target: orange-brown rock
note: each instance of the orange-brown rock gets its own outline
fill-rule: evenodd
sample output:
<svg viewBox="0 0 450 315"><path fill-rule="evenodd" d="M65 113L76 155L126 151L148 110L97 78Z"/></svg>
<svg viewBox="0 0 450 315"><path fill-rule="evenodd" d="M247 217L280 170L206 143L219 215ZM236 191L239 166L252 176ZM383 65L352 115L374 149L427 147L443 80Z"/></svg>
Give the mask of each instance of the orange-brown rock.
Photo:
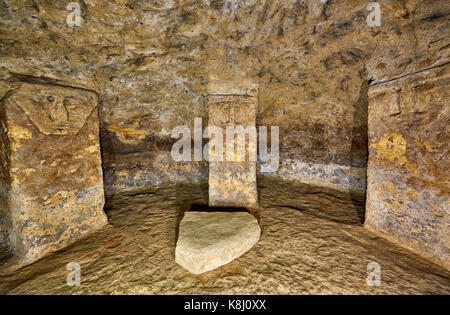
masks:
<svg viewBox="0 0 450 315"><path fill-rule="evenodd" d="M209 126L220 128L222 130L223 142L222 148L209 147L210 157L214 156L220 158L216 161L210 160L209 167L209 202L210 206L237 206L257 207L256 160L256 145L257 137L255 124L256 116L258 94L256 88L247 94L216 95L212 94L208 96ZM248 127L255 132L253 136L251 131L246 130ZM232 139L232 148L228 148L231 144L228 139ZM231 130L237 132L232 134ZM241 126L241 130L237 129Z"/></svg>
<svg viewBox="0 0 450 315"><path fill-rule="evenodd" d="M426 71L382 84L377 84L369 89L369 153L366 227L389 239L394 241L450 269L449 200L449 169L448 148L449 138L448 125L450 114L448 103L450 78L449 65Z"/></svg>
<svg viewBox="0 0 450 315"><path fill-rule="evenodd" d="M208 164L203 162L175 163L170 158L170 132L175 126L192 125L195 117L208 118L208 94L240 94L229 87L220 92L210 87L228 81L238 87L249 81L259 88L256 126L280 126L280 166L277 172L266 174L289 183L311 185L315 189L284 192L272 200L273 205L279 205L281 196L293 196L290 205L302 210L306 207L319 216L353 222L364 220L364 205L367 153L367 134L371 127L371 160L384 164L368 174L388 193L406 194L398 199L399 206L375 192L369 204L367 227L375 227L387 237L410 248L418 225L425 224L423 237L419 237L414 248L417 253L442 257L444 240L439 237L443 222L447 219L441 207L444 194L440 193L448 168L441 149L449 140L439 135L432 119L444 118L440 107L435 105L434 92L408 96L408 89L386 93L383 109L389 120L381 120L375 116L372 126L368 129L368 91L393 83L401 86L399 79L413 77L417 74L435 76L432 70L448 66L450 53L449 27L450 5L449 0L378 0L381 8L381 26L371 27L366 23L368 2L352 0L331 1L311 0L194 1L99 0L81 1L81 26L72 27L67 24L67 5L74 0L2 0L0 6L0 99L23 82L44 78L53 82L73 82L98 92L105 193L110 196L119 193L139 193L163 184L190 185L204 188L208 180ZM327 206L317 202L321 191L338 191L338 197L326 201ZM5 150L0 153L8 171L9 140L2 135ZM403 104L417 104L416 114L405 114ZM395 178L387 172L384 184L378 176L383 170L394 169ZM345 202L355 202L355 207L342 207L338 200L345 197ZM60 120L61 109L53 108L51 116ZM375 201L380 204L378 220L372 215L378 206L371 206ZM419 204L430 211L417 217ZM0 235L6 235L5 222L0 227ZM437 223L436 234L426 230ZM10 172L0 171L0 177L6 178ZM7 192L7 185L0 183L0 190ZM383 153L392 143L394 150ZM5 197L0 197L0 203L6 204ZM413 136L416 128L421 138ZM400 181L409 187L398 187ZM417 97L421 102L408 101ZM26 139L27 133L18 133ZM264 200L264 191L258 198Z"/></svg>
<svg viewBox="0 0 450 315"><path fill-rule="evenodd" d="M1 201L0 223L3 242L8 244L12 252L24 263L32 262L49 252L61 249L80 237L101 227L108 222L103 210L104 198L99 139L99 128L97 106L98 99L95 93L81 89L44 84L34 84L24 83L21 87L8 93L1 104L1 144L2 148L1 161L0 193Z"/></svg>

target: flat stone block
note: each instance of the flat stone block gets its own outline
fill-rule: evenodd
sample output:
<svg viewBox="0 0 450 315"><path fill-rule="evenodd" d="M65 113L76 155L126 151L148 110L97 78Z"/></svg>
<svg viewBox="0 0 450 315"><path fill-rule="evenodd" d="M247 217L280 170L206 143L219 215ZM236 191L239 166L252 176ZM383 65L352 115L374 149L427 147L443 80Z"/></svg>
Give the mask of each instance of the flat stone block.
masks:
<svg viewBox="0 0 450 315"><path fill-rule="evenodd" d="M249 213L245 212L186 212L184 217L180 224L179 232L179 236L176 248L175 257L177 263L189 271L194 274L200 274L217 268L228 263L244 254L252 248L257 242L260 236L260 227L255 217Z"/></svg>

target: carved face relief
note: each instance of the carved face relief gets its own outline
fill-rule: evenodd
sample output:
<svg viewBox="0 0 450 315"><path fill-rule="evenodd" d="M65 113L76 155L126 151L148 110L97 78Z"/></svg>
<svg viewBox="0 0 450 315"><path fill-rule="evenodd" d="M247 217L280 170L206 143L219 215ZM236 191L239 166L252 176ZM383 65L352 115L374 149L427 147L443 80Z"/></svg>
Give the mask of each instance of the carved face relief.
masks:
<svg viewBox="0 0 450 315"><path fill-rule="evenodd" d="M33 124L38 128L40 132L46 135L73 135L79 132L88 117L96 106L98 102L97 95L91 92L79 89L53 85L29 84L22 84L21 88L10 96L10 101L22 109Z"/></svg>

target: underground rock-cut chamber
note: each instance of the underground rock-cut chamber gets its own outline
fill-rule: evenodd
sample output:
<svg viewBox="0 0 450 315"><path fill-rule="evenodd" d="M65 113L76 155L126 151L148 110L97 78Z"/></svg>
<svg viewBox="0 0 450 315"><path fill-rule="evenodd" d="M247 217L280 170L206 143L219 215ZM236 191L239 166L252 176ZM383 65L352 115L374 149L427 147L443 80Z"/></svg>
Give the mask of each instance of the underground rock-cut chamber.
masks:
<svg viewBox="0 0 450 315"><path fill-rule="evenodd" d="M449 294L449 133L449 0L376 1L268 0L173 1L113 0L68 1L3 0L0 9L0 293L113 294ZM226 152L228 128L246 133L241 147L235 134L228 137L234 150ZM80 266L80 285L69 286L67 278ZM238 147L244 148L243 160Z"/></svg>

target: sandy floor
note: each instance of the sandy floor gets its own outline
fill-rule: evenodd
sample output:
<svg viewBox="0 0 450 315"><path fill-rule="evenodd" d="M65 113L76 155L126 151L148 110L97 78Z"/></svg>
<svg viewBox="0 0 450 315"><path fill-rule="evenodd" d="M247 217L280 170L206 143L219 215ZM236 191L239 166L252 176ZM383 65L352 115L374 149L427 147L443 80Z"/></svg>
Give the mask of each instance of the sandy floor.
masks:
<svg viewBox="0 0 450 315"><path fill-rule="evenodd" d="M174 256L177 223L188 198L192 202L202 202L204 198L204 187L198 186L194 192L178 187L166 187L129 196L116 197L108 202L109 226L65 250L51 255L31 265L14 272L8 272L7 267L11 262L4 262L0 279L0 293L19 294L329 294L411 294L450 293L450 273L406 250L378 238L366 231L360 223L351 221L351 211L357 219L355 208L349 203L342 202L342 197L327 193L323 194L306 187L290 188L290 192L303 191L302 198L297 200L288 194L279 197L283 187L277 186L280 190L266 189L266 197L261 199L260 222L263 231L259 243L247 253L233 262L214 271L198 276L189 273L175 263ZM69 287L66 283L67 272L66 265L70 262L78 262L81 266L81 287ZM381 265L381 287L371 287L366 284L367 266L372 261ZM337 219L321 214L320 203L324 209L323 213L333 213L333 200L338 197L342 203L335 206Z"/></svg>

